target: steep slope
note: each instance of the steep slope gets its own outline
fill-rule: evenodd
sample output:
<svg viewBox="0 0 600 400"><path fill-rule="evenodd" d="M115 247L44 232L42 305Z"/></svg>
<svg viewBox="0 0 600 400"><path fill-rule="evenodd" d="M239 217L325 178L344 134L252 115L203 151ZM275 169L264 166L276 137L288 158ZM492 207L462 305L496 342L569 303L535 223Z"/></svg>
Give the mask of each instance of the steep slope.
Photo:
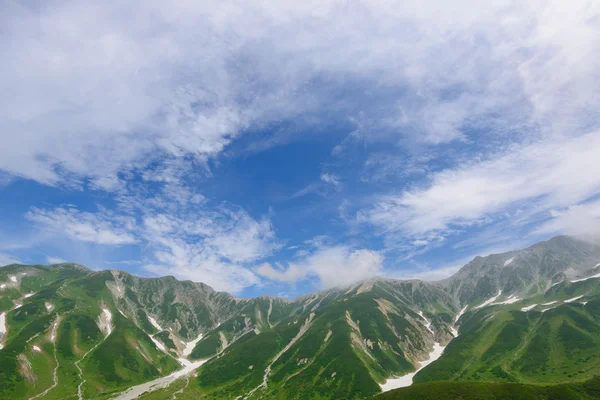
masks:
<svg viewBox="0 0 600 400"><path fill-rule="evenodd" d="M512 295L521 299L542 294L556 283L575 279L594 268L596 264L600 262L600 246L591 243L566 236L558 236L544 242L538 243L525 249L501 254L496 254L485 257L477 257L458 271L455 275L440 283L447 288L459 304L464 305L485 301L500 292L506 298Z"/></svg>
<svg viewBox="0 0 600 400"><path fill-rule="evenodd" d="M376 279L342 290L329 291L321 295L301 299L293 306L301 316L294 314L272 329L264 332L250 331L219 356L200 367L197 380L198 390L212 398L279 398L284 399L307 398L362 398L380 392L379 384L391 375L401 375L414 370L419 361L426 359L436 342L447 343L452 337L451 329L454 311L448 295L439 287L418 281L400 282Z"/></svg>
<svg viewBox="0 0 600 400"><path fill-rule="evenodd" d="M585 382L559 385L539 386L523 384L505 383L446 382L437 382L413 385L412 387L399 389L376 396L374 400L436 400L440 399L453 400L511 400L515 399L526 400L591 400L600 398L600 376Z"/></svg>
<svg viewBox="0 0 600 400"><path fill-rule="evenodd" d="M600 282L596 280L595 285L576 288L568 299L559 291L546 295L544 306L528 307L499 305L468 312L461 318L460 336L449 344L443 356L435 363L427 367L414 378L416 382L447 380L472 381L494 381L532 383L558 383L589 378L600 374Z"/></svg>

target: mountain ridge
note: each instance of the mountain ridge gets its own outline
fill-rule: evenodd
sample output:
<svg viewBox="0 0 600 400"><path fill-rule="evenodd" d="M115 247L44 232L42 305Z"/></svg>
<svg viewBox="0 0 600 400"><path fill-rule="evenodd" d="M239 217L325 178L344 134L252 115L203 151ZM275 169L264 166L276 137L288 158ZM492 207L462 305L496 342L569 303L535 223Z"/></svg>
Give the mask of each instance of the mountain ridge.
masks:
<svg viewBox="0 0 600 400"><path fill-rule="evenodd" d="M535 368L546 370L547 377L532 375L533 367L521 361L523 355L531 356L531 335L560 344L558 353L551 349L554 359L567 360L565 354L584 354L592 343L600 343L593 330L600 316L599 279L595 279L600 247L571 237L557 237L521 250L475 258L450 278L441 281L403 280L374 277L344 287L309 293L292 300L274 296L240 299L199 282L179 281L173 277L143 278L118 270L93 271L73 263L44 266L9 265L0 268L0 313L7 323L0 337L4 349L0 350L0 379L9 383L0 388L0 395L10 393L11 398L32 397L48 389L47 398L59 398L83 392L89 398L109 398L153 379L160 381L178 369L187 383L183 394L211 398L364 398L394 386L440 379L516 381L526 383L543 383L564 371L563 381L600 374L600 366L588 360L570 364L565 361L554 371L543 358ZM154 390L170 397L177 384ZM502 337L512 338L513 347L495 345L507 340ZM576 342L569 341L567 334L578 338Z"/></svg>

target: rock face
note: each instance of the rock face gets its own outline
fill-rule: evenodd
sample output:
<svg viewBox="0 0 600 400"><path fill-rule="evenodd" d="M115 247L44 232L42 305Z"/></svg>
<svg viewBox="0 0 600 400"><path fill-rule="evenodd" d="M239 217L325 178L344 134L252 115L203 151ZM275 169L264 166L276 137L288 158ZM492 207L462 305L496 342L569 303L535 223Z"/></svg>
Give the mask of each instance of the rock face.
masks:
<svg viewBox="0 0 600 400"><path fill-rule="evenodd" d="M565 236L559 236L522 250L476 258L465 266L453 276L439 283L449 290L455 300L461 304L469 304L475 301L488 299L500 290L505 296L514 295L522 298L542 294L554 284L579 275L588 271L600 260L600 246Z"/></svg>
<svg viewBox="0 0 600 400"><path fill-rule="evenodd" d="M447 379L545 382L558 376L544 360L533 366L524 361L546 342L561 344L547 352L551 360L560 360L562 354L570 354L577 362L564 357L560 379L573 379L600 372L584 355L600 347L598 311L600 247L562 235L522 250L476 258L450 278L439 282L403 281L375 278L345 287L306 295L292 301L269 297L238 299L201 283L179 281L172 277L140 278L121 271L94 272L76 264L45 266L10 265L0 268L2 331L0 335L0 383L0 398L29 398L43 393L47 398L71 396L82 398L104 397L167 376L182 377L202 364L186 387L172 385L191 397L230 398L365 398L391 386L383 383ZM145 385L161 392L160 397L171 398L169 385ZM171 375L183 366L186 372ZM538 371L545 371L545 378L538 378ZM578 377L571 367L584 374Z"/></svg>

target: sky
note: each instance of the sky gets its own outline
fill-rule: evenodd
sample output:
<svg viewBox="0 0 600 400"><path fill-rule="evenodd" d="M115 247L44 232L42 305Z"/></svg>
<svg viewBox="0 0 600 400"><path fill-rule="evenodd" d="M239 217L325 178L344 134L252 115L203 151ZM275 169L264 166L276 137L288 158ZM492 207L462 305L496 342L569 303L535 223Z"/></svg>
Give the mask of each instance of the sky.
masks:
<svg viewBox="0 0 600 400"><path fill-rule="evenodd" d="M119 269L145 277L168 275L205 283L238 296L277 295L290 298L376 276L433 280L447 278L475 256L517 249L562 233L595 238L600 224L600 2L592 0L468 1L319 0L315 1L146 1L141 4L118 1L7 1L0 6L0 264L77 262L93 269Z"/></svg>

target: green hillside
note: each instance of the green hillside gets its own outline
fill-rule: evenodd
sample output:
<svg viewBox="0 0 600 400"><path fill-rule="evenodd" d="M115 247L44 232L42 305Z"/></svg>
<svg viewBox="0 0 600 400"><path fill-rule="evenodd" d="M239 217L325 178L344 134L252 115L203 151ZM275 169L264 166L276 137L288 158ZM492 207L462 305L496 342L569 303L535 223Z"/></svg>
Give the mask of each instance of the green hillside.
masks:
<svg viewBox="0 0 600 400"><path fill-rule="evenodd" d="M381 393L384 382L414 372L414 386L401 390L418 396L418 389L430 396L447 389L459 396L514 396L518 398L586 398L587 391L568 384L590 380L585 388L594 387L595 377L600 376L600 279L596 278L600 247L571 238L558 237L522 250L476 258L454 276L440 282L406 281L375 278L290 300L268 297L241 300L197 282L179 281L173 277L139 278L121 271L93 271L72 263L49 266L10 265L0 268L0 316L3 326L0 335L0 399L47 398L110 399L133 387L164 378L177 371L166 387L142 387L138 393L145 399L364 399ZM543 386L561 384L555 388Z"/></svg>
<svg viewBox="0 0 600 400"><path fill-rule="evenodd" d="M571 400L591 400L600 398L600 376L584 382L558 385L540 386L526 384L477 382L436 382L416 384L410 387L398 389L374 397L373 400L437 400L441 399L450 400Z"/></svg>

